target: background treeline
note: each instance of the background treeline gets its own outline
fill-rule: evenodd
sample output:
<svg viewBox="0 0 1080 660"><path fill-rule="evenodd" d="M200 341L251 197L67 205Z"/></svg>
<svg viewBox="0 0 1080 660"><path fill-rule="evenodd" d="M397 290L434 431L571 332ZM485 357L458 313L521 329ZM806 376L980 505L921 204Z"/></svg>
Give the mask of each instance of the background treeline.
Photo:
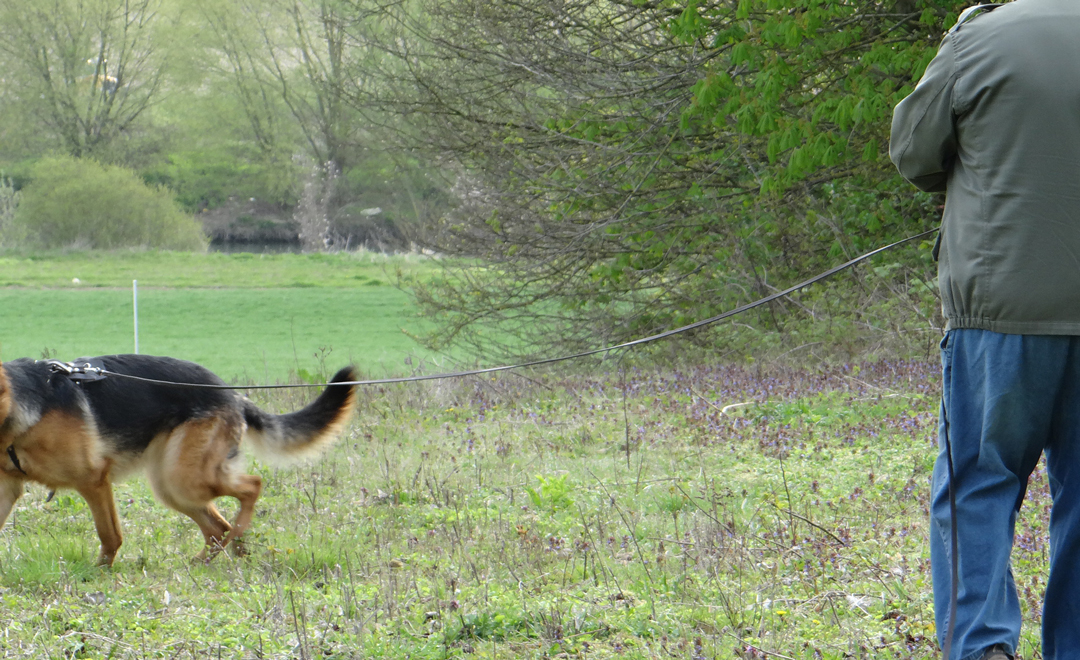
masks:
<svg viewBox="0 0 1080 660"><path fill-rule="evenodd" d="M149 186L162 186L213 235L279 230L318 250L362 243L397 248L416 243L450 256L443 274L415 290L423 312L437 323L429 344L460 343L484 350L523 353L625 340L702 318L763 295L877 245L934 226L941 200L917 193L897 177L886 156L891 108L909 91L965 3L943 0L489 1L469 0L6 0L1 11L0 164L19 188L33 189L33 164L46 154L62 154L134 170ZM725 350L738 350L739 341L772 342L785 351L829 339L854 348L929 346L938 328L929 246L923 244L738 322L725 335ZM696 339L715 347L715 332Z"/></svg>
<svg viewBox="0 0 1080 660"><path fill-rule="evenodd" d="M446 187L419 158L388 143L383 129L361 118L358 94L371 65L354 29L364 24L361 7L347 3L300 1L221 2L202 0L13 0L0 6L0 168L14 188L32 194L36 162L45 155L70 157L133 170L151 188L165 188L183 211L198 218L211 238L223 240L302 240L314 249L354 247L397 249L408 246L406 226L425 220L446 205ZM73 205L71 213L97 225L111 207L91 199L95 213ZM35 245L58 246L57 242L27 231L4 237L9 245L32 238ZM91 247L109 247L90 231L75 243ZM155 244L163 247L189 248L185 243Z"/></svg>

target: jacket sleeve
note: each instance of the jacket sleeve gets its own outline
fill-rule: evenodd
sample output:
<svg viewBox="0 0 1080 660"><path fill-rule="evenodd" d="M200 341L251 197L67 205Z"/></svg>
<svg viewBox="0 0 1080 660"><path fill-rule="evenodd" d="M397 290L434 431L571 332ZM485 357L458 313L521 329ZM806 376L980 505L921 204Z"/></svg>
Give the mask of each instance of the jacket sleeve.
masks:
<svg viewBox="0 0 1080 660"><path fill-rule="evenodd" d="M922 190L930 192L945 192L949 173L957 150L956 123L953 99L956 80L956 64L952 36L948 34L913 92L898 104L894 110L890 142L890 157L903 177Z"/></svg>

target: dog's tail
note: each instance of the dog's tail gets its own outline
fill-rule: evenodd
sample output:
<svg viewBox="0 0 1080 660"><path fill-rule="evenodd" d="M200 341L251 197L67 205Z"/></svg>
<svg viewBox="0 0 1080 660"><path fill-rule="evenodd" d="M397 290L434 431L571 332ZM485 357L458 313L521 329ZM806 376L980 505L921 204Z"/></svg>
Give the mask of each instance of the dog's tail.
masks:
<svg viewBox="0 0 1080 660"><path fill-rule="evenodd" d="M302 409L288 414L274 415L261 410L249 401L245 400L244 415L248 428L246 435L258 457L276 463L291 463L316 456L324 450L340 435L348 421L356 401L356 385L335 386L331 384L358 380L353 367L345 367L336 373L328 387L311 403Z"/></svg>

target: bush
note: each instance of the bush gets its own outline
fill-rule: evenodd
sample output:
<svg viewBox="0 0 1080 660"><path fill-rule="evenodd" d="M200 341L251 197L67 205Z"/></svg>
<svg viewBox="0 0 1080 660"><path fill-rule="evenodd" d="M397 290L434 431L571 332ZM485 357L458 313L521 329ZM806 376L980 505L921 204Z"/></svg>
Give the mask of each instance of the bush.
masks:
<svg viewBox="0 0 1080 660"><path fill-rule="evenodd" d="M241 149L215 148L170 152L166 161L140 171L145 182L167 186L174 193L177 200L187 212L197 212L222 206L232 198L248 199L254 198L273 204L293 204L296 199L296 171L288 157L277 160L260 158Z"/></svg>
<svg viewBox="0 0 1080 660"><path fill-rule="evenodd" d="M132 170L65 156L41 159L32 169L30 184L25 187L15 216L15 230L29 246L51 248L74 246L105 249L127 247L141 247L180 250L205 250L207 241L198 222L181 210L167 190L147 186Z"/></svg>

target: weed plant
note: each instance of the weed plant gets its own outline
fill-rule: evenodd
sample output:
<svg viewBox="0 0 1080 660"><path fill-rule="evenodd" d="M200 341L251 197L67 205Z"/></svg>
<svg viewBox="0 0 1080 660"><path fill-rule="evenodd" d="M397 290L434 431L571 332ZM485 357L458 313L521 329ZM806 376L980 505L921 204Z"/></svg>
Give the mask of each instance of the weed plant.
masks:
<svg viewBox="0 0 1080 660"><path fill-rule="evenodd" d="M48 503L43 489L31 488L0 538L0 597L8 623L0 644L6 657L222 658L936 658L926 543L928 483L935 449L938 366L928 362L894 360L816 368L706 366L663 370L620 369L617 362L598 364L590 374L535 372L363 389L358 418L342 441L318 463L286 470L254 465L268 483L242 557L222 556L209 565L191 564L200 539L193 523L155 504L145 483L135 479L116 488L127 539L113 571L93 568L94 536L86 507L76 495L62 493ZM1034 658L1043 571L1048 496L1041 470L1018 525L1015 569L1028 623L1019 654ZM302 404L309 392L253 394L264 407L285 410Z"/></svg>

